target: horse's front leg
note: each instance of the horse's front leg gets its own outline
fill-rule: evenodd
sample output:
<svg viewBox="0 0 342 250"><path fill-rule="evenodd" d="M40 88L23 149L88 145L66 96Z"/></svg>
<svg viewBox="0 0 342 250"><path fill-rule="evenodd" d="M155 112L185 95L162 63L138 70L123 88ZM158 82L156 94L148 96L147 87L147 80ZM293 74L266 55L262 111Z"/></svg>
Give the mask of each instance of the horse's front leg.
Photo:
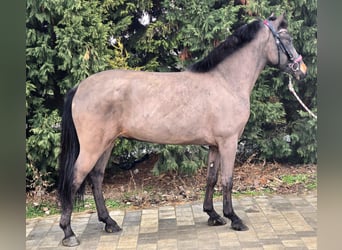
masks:
<svg viewBox="0 0 342 250"><path fill-rule="evenodd" d="M217 182L218 174L218 170L220 166L220 159L218 151L219 150L215 147L210 147L209 152L208 162L207 183L204 203L203 206L203 210L209 215L208 224L208 225L212 226L221 225L227 224L226 223L225 219L218 215L213 206L213 200L214 188Z"/></svg>
<svg viewBox="0 0 342 250"><path fill-rule="evenodd" d="M233 171L236 153L237 145L237 139L235 140L229 140L222 144L219 148L220 155L221 161L222 183L223 195L223 210L224 216L231 220L231 225L232 229L239 231L244 231L249 229L243 222L235 213L232 204L232 198L233 176Z"/></svg>

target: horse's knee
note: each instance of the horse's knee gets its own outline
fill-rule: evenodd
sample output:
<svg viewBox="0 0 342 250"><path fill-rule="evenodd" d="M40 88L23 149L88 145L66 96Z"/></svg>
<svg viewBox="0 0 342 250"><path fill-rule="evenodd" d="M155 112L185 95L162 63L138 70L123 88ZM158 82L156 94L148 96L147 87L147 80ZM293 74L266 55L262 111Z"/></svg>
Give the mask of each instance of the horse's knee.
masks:
<svg viewBox="0 0 342 250"><path fill-rule="evenodd" d="M229 195L232 191L233 185L233 177L231 176L227 177L222 177L222 181L223 191L226 191Z"/></svg>
<svg viewBox="0 0 342 250"><path fill-rule="evenodd" d="M208 176L207 179L207 188L214 188L217 183L217 176Z"/></svg>

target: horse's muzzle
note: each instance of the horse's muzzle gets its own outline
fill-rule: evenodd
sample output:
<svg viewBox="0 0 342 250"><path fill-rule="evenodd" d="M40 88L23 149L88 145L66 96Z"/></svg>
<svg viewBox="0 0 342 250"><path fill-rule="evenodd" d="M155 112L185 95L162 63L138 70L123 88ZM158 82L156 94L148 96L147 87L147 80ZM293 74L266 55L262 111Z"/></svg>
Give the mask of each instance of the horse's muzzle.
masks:
<svg viewBox="0 0 342 250"><path fill-rule="evenodd" d="M302 60L299 64L299 71L298 78L296 79L300 80L304 79L306 77L307 73L307 67L306 65Z"/></svg>
<svg viewBox="0 0 342 250"><path fill-rule="evenodd" d="M293 62L288 64L289 69L291 70L293 75L294 75L297 80L301 80L305 78L307 74L307 67L303 60L301 55L299 55Z"/></svg>

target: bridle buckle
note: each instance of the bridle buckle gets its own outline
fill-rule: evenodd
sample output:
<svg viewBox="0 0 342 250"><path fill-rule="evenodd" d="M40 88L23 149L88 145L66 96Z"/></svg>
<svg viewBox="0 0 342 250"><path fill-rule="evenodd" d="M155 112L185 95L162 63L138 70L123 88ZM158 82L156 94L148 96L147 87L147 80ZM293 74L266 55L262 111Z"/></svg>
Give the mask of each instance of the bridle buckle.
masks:
<svg viewBox="0 0 342 250"><path fill-rule="evenodd" d="M302 60L302 56L300 55L292 62L294 63L289 63L288 65L291 69L291 70L295 72L299 70L300 68L300 63Z"/></svg>

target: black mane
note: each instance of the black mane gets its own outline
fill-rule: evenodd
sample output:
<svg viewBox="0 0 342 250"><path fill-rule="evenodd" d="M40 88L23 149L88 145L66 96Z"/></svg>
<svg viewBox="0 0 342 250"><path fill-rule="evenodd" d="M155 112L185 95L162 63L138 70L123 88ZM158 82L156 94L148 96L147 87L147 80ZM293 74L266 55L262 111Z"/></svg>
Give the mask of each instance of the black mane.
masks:
<svg viewBox="0 0 342 250"><path fill-rule="evenodd" d="M195 63L189 67L189 70L193 72L208 72L217 66L221 62L226 58L241 48L247 43L251 41L256 35L262 25L260 20L256 20L240 27L231 35L227 39L221 43L215 48L203 59Z"/></svg>

